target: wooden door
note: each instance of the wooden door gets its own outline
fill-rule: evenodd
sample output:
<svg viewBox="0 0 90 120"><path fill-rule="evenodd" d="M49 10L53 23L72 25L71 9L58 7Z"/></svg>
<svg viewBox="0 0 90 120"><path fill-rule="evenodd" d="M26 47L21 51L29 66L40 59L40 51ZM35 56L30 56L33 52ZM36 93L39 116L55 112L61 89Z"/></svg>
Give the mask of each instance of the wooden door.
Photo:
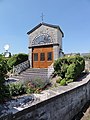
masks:
<svg viewBox="0 0 90 120"><path fill-rule="evenodd" d="M34 48L33 51L32 55L33 53L32 57L33 55L32 64L33 68L46 68L52 64L53 62L53 47L41 47L37 48Z"/></svg>

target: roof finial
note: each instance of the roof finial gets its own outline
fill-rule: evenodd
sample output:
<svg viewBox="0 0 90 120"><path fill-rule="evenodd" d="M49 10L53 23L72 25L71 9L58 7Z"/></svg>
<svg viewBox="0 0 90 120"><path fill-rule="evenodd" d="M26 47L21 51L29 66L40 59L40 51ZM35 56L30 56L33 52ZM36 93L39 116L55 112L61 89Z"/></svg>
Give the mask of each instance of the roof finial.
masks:
<svg viewBox="0 0 90 120"><path fill-rule="evenodd" d="M41 19L43 23L44 18L44 14L42 12Z"/></svg>

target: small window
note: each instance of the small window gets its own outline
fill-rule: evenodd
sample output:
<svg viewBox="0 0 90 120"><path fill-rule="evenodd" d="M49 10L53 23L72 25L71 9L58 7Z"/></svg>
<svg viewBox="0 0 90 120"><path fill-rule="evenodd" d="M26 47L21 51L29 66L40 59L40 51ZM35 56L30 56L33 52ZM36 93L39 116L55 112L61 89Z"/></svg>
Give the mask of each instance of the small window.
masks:
<svg viewBox="0 0 90 120"><path fill-rule="evenodd" d="M40 61L45 61L45 53L41 53L40 56Z"/></svg>
<svg viewBox="0 0 90 120"><path fill-rule="evenodd" d="M34 61L38 61L38 53L34 53Z"/></svg>
<svg viewBox="0 0 90 120"><path fill-rule="evenodd" d="M47 60L50 61L52 60L52 52L48 52L47 55Z"/></svg>

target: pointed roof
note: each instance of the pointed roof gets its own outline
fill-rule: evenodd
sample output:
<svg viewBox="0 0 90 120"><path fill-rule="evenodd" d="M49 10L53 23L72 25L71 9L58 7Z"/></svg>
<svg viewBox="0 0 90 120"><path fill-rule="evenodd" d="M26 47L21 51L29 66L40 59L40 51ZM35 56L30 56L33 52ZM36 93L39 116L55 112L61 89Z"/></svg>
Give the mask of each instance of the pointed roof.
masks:
<svg viewBox="0 0 90 120"><path fill-rule="evenodd" d="M41 26L43 26L41 25L47 26L58 29L58 31L59 29L62 34L62 37L64 37L64 34L61 29L58 25L55 25L44 23L43 22L41 23L36 26L31 30L28 32L27 33L28 35L37 29Z"/></svg>

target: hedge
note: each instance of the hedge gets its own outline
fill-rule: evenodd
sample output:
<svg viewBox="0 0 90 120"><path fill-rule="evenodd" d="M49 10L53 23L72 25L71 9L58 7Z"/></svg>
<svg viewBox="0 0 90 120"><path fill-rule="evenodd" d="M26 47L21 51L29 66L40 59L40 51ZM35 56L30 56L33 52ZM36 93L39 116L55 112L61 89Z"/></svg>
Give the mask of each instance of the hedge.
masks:
<svg viewBox="0 0 90 120"><path fill-rule="evenodd" d="M79 55L75 55L75 56L66 57L60 58L59 59L55 61L54 65L54 69L56 74L62 77L63 80L65 78L67 80L72 79L73 80L77 79L80 74L84 71L85 67L85 62L84 58Z"/></svg>

